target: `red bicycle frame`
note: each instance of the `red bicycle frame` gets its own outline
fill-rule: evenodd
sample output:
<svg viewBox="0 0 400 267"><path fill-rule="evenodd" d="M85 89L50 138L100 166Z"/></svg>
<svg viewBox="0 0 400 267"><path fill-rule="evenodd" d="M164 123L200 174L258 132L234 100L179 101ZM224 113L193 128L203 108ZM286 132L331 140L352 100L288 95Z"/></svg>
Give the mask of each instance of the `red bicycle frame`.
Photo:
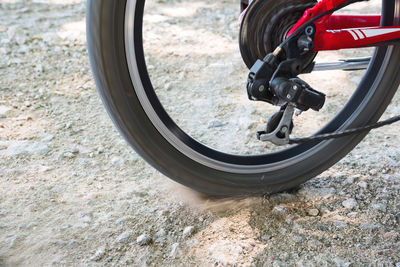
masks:
<svg viewBox="0 0 400 267"><path fill-rule="evenodd" d="M316 29L314 40L314 51L334 50L365 47L378 46L399 43L400 39L400 26L380 27L381 17L368 15L355 16L351 15L328 15L314 22ZM322 0L313 7L305 11L302 17L294 26L288 34L288 37L301 26L308 21L325 12L348 2L348 0Z"/></svg>

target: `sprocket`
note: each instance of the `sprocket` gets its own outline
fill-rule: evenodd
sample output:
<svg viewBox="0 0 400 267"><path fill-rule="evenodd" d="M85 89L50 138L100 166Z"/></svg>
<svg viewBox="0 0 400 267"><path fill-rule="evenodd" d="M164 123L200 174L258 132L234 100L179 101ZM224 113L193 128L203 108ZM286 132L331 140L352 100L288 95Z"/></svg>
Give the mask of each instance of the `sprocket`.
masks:
<svg viewBox="0 0 400 267"><path fill-rule="evenodd" d="M285 38L288 32L301 17L305 10L315 5L318 2L314 0L253 0L249 6L245 14L240 27L239 44L242 57L247 67L250 69L257 59L263 59L267 54L272 52ZM303 61L311 64L317 53L311 52L304 55ZM285 53L281 53L280 60L285 60Z"/></svg>

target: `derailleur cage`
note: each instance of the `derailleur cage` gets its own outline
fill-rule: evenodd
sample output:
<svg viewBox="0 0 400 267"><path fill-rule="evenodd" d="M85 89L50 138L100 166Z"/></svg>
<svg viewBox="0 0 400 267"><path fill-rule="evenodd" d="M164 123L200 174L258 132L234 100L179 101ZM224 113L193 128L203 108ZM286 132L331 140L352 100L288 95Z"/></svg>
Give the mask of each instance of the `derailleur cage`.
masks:
<svg viewBox="0 0 400 267"><path fill-rule="evenodd" d="M292 105L287 105L285 108L282 116L277 127L270 129L268 123L265 131L257 132L257 138L261 141L266 142L270 142L276 145L285 145L289 143L290 139L289 139L291 132L293 128L293 123L292 118L294 114L295 107ZM268 132L270 130L273 132Z"/></svg>
<svg viewBox="0 0 400 267"><path fill-rule="evenodd" d="M293 127L292 117L295 109L302 111L306 111L310 109L318 111L322 108L325 102L325 94L317 91L304 81L297 77L299 74L311 72L313 67L313 63L306 65L301 58L308 53L312 52L313 46L313 38L315 34L315 25L310 25L304 29L303 33L290 40L284 48L288 58L280 63L277 56L283 48L280 47L272 53L268 54L263 60L257 60L250 70L247 83L247 91L249 99L255 101L263 101L277 106L281 106L283 111L279 124L273 131L269 132L270 125L267 124L267 130L257 133L258 139L262 141L269 141L277 145L289 144L289 136Z"/></svg>

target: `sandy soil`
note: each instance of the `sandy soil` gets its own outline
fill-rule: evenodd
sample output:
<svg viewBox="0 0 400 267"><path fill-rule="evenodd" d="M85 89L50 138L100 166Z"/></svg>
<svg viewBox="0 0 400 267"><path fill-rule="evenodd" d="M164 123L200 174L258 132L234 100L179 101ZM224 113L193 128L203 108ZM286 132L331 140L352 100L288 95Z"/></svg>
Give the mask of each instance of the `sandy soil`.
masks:
<svg viewBox="0 0 400 267"><path fill-rule="evenodd" d="M90 72L85 39L85 2L80 0L0 0L0 266L267 266L400 266L400 151L397 125L374 131L349 155L329 170L295 190L267 197L240 199L216 199L201 195L174 183L147 165L121 138L110 121L98 97ZM206 143L228 152L261 153L266 151L254 138L254 131L262 129L268 114L274 110L261 103L248 103L244 89L246 71L237 52L237 1L179 3L171 1L159 1L150 5L146 35L147 57L158 95L181 126ZM314 84L325 85L331 101L318 116L320 121L327 120L354 88L362 73L340 73L314 75ZM188 110L187 94L178 94L184 89L199 98L191 113L182 111ZM400 114L398 94L383 117ZM376 1L361 4L358 9L373 13ZM299 129L296 134L306 134L321 125L317 124ZM346 52L341 54L328 54L325 59L353 54ZM311 121L306 113L297 124ZM179 38L170 38L171 30L179 34ZM220 142L227 136L237 142ZM332 85L331 80L339 81L339 87ZM189 119L196 113L196 121ZM227 82L221 84L216 77Z"/></svg>

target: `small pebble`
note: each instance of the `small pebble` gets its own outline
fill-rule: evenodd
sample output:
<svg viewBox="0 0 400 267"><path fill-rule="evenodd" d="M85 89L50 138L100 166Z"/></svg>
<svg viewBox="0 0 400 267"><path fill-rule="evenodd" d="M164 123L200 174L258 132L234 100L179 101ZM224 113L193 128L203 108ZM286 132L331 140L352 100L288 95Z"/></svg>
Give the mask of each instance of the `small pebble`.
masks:
<svg viewBox="0 0 400 267"><path fill-rule="evenodd" d="M283 215L287 212L287 208L282 206L275 206L272 211L272 213L274 213L276 215Z"/></svg>
<svg viewBox="0 0 400 267"><path fill-rule="evenodd" d="M342 202L342 204L345 208L353 210L351 209L358 209L358 204L356 200L352 198L348 199Z"/></svg>
<svg viewBox="0 0 400 267"><path fill-rule="evenodd" d="M364 189L366 189L368 185L367 184L365 181L361 181L357 183L358 186Z"/></svg>
<svg viewBox="0 0 400 267"><path fill-rule="evenodd" d="M319 212L319 210L317 209L309 209L308 212L309 215L312 216L318 216Z"/></svg>
<svg viewBox="0 0 400 267"><path fill-rule="evenodd" d="M351 212L346 215L350 218L356 218L358 214L358 212Z"/></svg>
<svg viewBox="0 0 400 267"><path fill-rule="evenodd" d="M115 242L118 243L127 243L131 242L134 234L133 231L129 230L125 232L124 232L118 236Z"/></svg>
<svg viewBox="0 0 400 267"><path fill-rule="evenodd" d="M210 121L208 125L208 128L216 128L224 126L222 125L224 124L220 121L216 120L212 121Z"/></svg>
<svg viewBox="0 0 400 267"><path fill-rule="evenodd" d="M140 245L141 246L149 245L152 241L152 237L151 239L150 235L146 234L143 234L141 235L137 238L136 243Z"/></svg>
<svg viewBox="0 0 400 267"><path fill-rule="evenodd" d="M194 232L194 227L192 226L187 226L183 231L183 238L186 238L191 236Z"/></svg>
<svg viewBox="0 0 400 267"><path fill-rule="evenodd" d="M171 247L171 251L169 255L170 258L175 258L178 250L179 243L174 243Z"/></svg>
<svg viewBox="0 0 400 267"><path fill-rule="evenodd" d="M92 261L98 261L102 259L104 257L105 253L105 249L106 248L102 247L98 249L97 250L93 256L91 258Z"/></svg>

